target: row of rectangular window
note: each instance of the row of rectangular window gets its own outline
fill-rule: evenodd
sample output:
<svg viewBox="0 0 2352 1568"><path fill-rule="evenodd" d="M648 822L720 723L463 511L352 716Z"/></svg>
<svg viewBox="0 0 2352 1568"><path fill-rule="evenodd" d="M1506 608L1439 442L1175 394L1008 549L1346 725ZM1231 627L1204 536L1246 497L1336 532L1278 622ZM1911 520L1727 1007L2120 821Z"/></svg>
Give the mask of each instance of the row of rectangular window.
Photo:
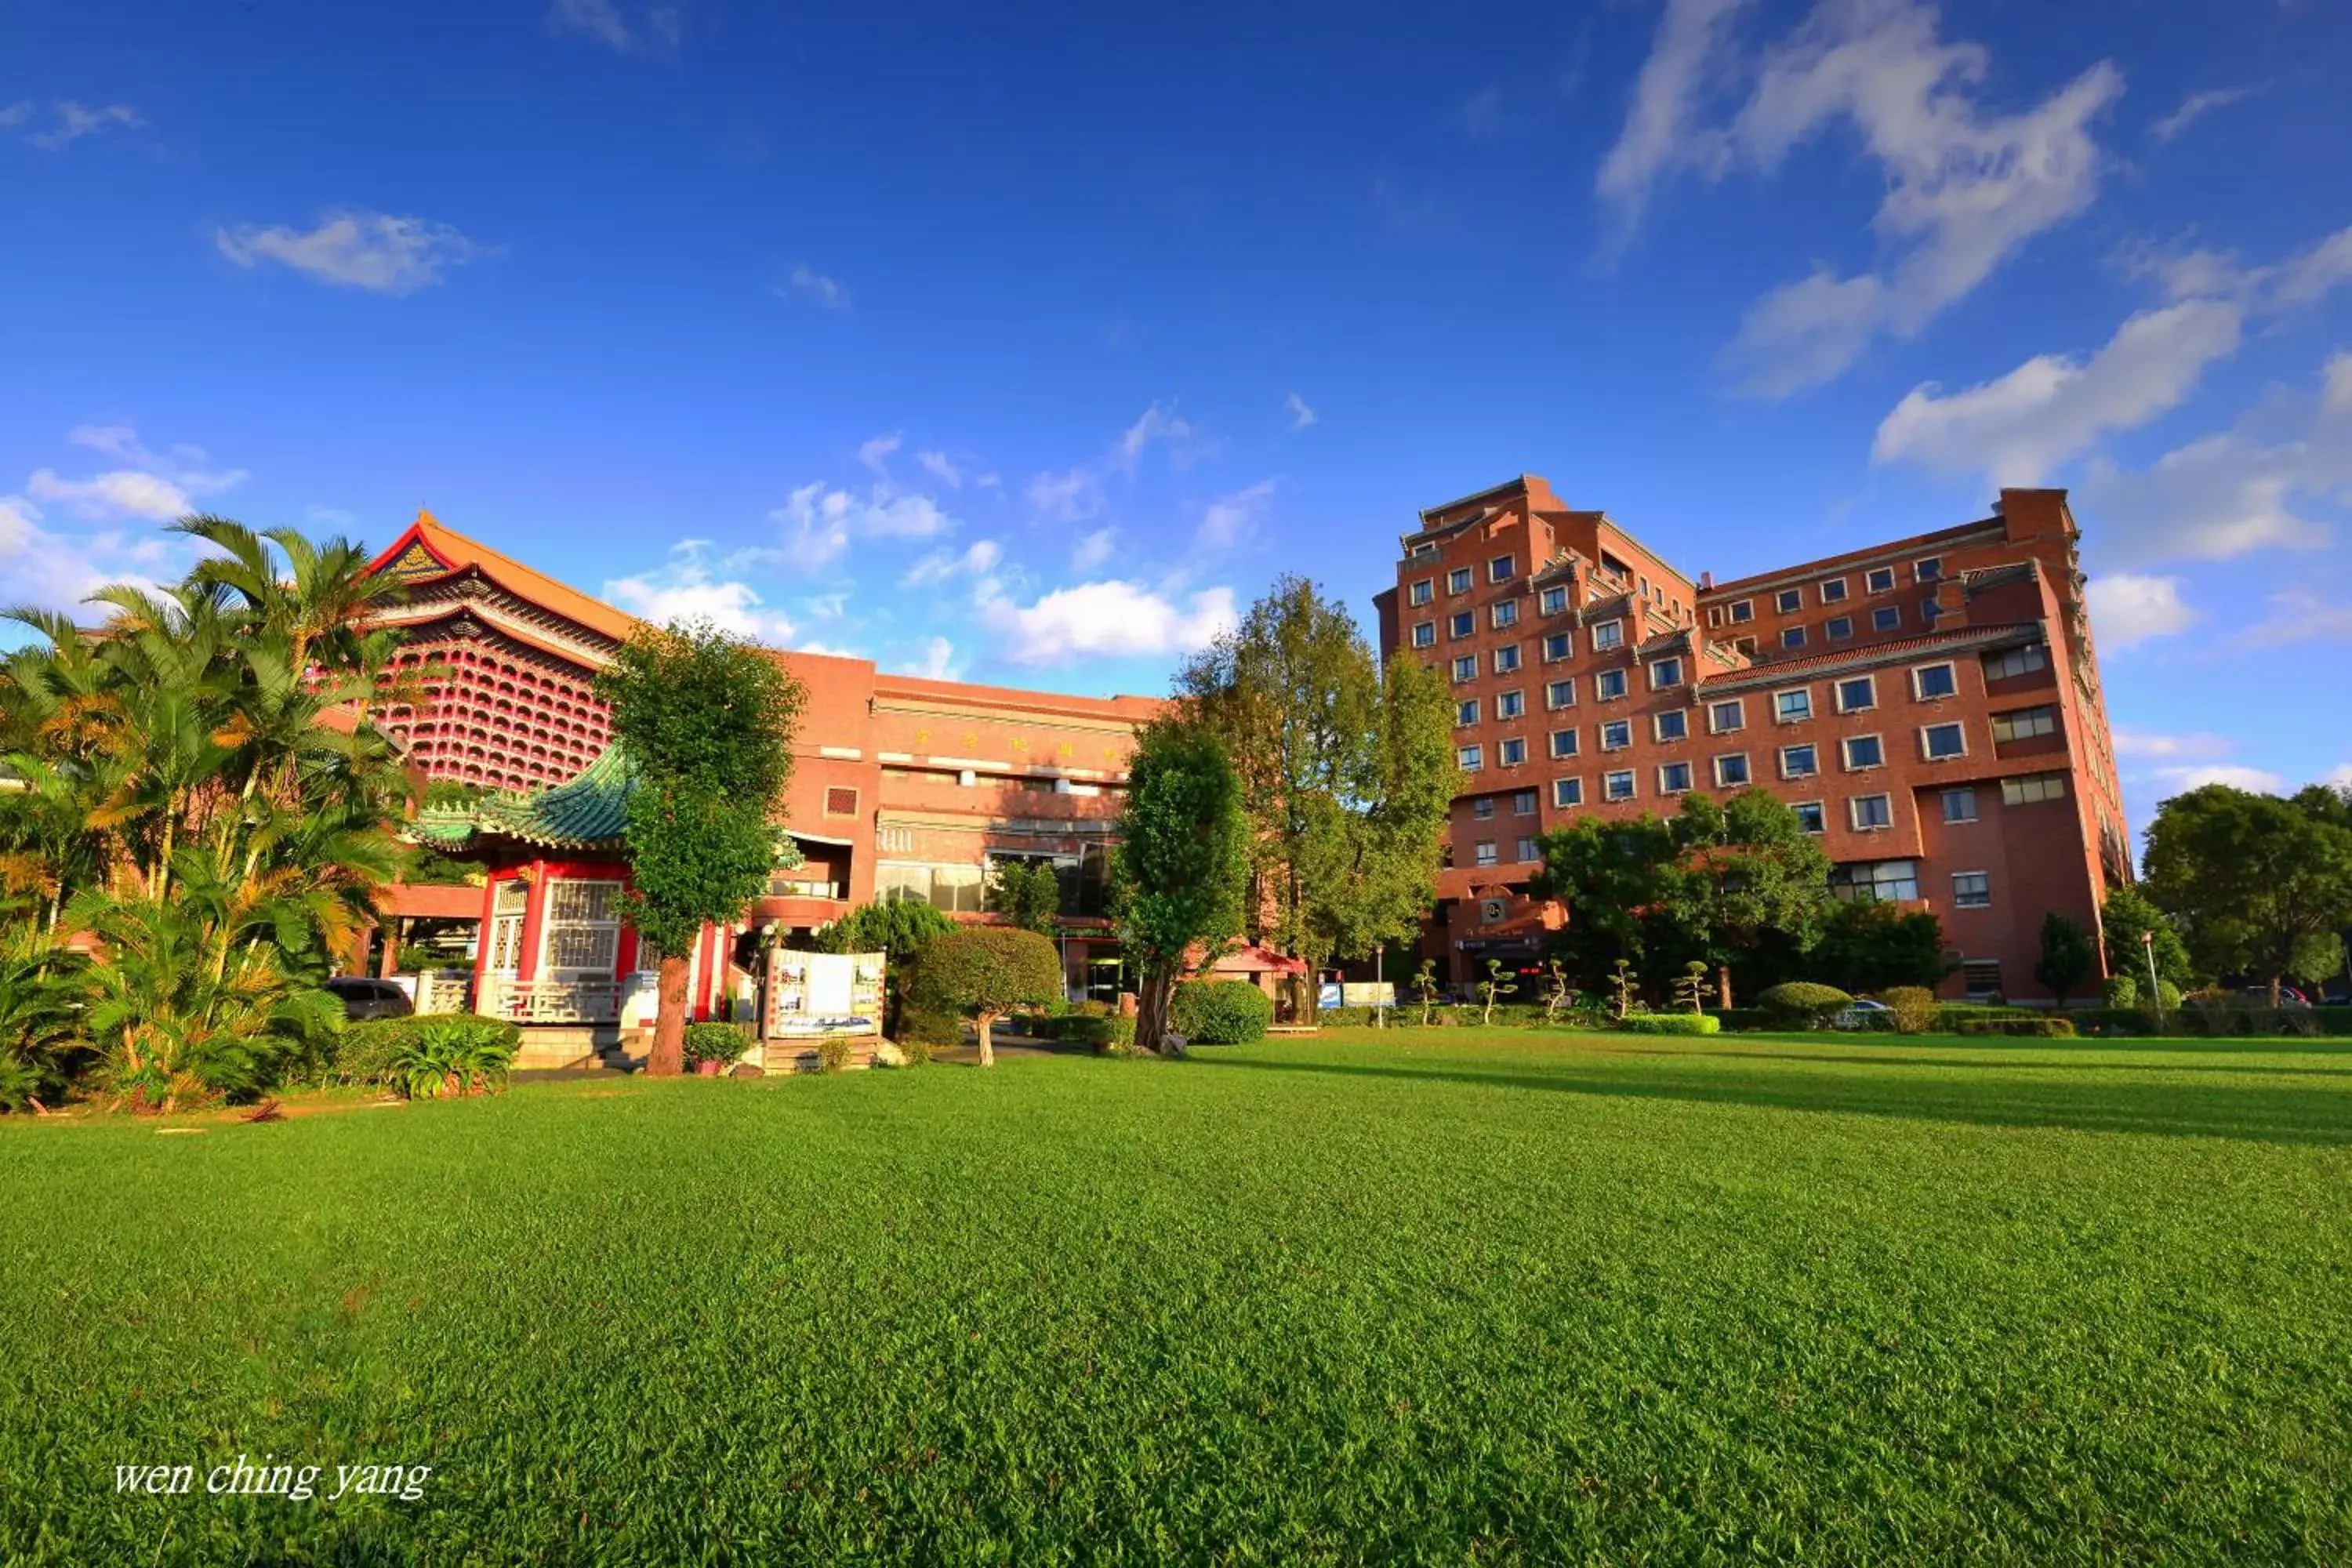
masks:
<svg viewBox="0 0 2352 1568"><path fill-rule="evenodd" d="M1595 624L1589 628L1593 652L1601 653L1620 649L1625 646L1625 621L1621 617ZM1563 662L1574 656L1574 638L1570 631L1549 634L1541 640L1542 658L1547 663ZM1478 633L1474 612L1463 611L1449 616L1446 631L1449 641L1469 640ZM1435 621L1415 622L1411 632L1411 646L1421 650L1434 647L1439 640ZM1490 619L1494 629L1507 629L1517 624L1517 601L1507 601L1490 606ZM1457 670L1466 667L1471 675L1457 674L1456 679L1467 679L1475 673L1475 656L1464 656L1456 660ZM1521 655L1517 645L1510 645L1511 668L1517 668ZM1496 649L1497 657L1507 650Z"/></svg>
<svg viewBox="0 0 2352 1568"><path fill-rule="evenodd" d="M1734 600L1726 610L1710 611L1709 625L1747 624L1756 617L1753 599ZM1849 579L1843 575L1819 580L1814 586L1819 603L1824 606L1845 602L1849 597ZM1872 595L1894 592L1897 585L1895 567L1874 568L1864 574L1865 591ZM1941 557L1925 557L1913 563L1913 581L1919 585L1927 585L1942 580ZM1774 600L1776 614L1799 614L1804 607L1803 589L1793 587L1777 591Z"/></svg>
<svg viewBox="0 0 2352 1568"><path fill-rule="evenodd" d="M1959 760L1969 755L1965 726L1958 721L1923 725L1918 730L1920 757L1928 762ZM1839 742L1848 772L1885 766L1886 760L1882 735L1843 737ZM1780 775L1784 781L1812 776L1819 773L1819 742L1795 742L1779 747ZM1687 713L1679 709L1653 715L1654 739L1663 743L1687 739ZM1632 721L1621 719L1605 721L1597 726L1599 747L1605 752L1625 749L1633 745ZM1547 750L1554 761L1580 755L1579 730L1570 727L1549 731ZM1501 766L1519 765L1527 761L1526 740L1513 736L1497 742L1497 756ZM1484 744L1472 743L1457 746L1457 763L1466 773L1485 768ZM1471 710L1464 723L1476 723L1475 702L1465 702L1460 708ZM1740 778L1717 780L1720 784L1747 783L1743 760ZM2000 736L2000 721L1996 720L1995 733Z"/></svg>
<svg viewBox="0 0 2352 1568"><path fill-rule="evenodd" d="M2003 805L2013 806L2065 799L2066 774L2053 773L2001 780ZM1972 824L1979 820L1977 788L1971 784L1941 790L1939 803L1943 821L1948 825ZM1745 753L1713 759L1718 787L1736 787L1748 783ZM1583 782L1580 777L1553 779L1551 785L1554 807L1565 809L1584 805ZM1603 798L1612 802L1633 798L1635 770L1615 770L1604 775ZM1687 793L1688 763L1667 763L1660 768L1662 794ZM1806 831L1818 834L1824 830L1822 802L1791 803ZM1532 790L1515 794L1515 812L1523 815L1532 807ZM1862 816L1853 818L1857 830L1865 830ZM1678 787L1668 787L1669 778L1683 780ZM1885 801L1889 797L1879 795L1858 799ZM1877 826L1891 826L1891 802L1887 820Z"/></svg>

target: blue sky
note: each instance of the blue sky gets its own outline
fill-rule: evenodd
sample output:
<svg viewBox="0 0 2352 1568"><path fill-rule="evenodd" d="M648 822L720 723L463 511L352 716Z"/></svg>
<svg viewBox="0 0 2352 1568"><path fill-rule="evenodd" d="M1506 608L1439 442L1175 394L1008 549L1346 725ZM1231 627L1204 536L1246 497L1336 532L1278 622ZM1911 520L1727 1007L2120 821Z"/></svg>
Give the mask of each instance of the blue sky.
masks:
<svg viewBox="0 0 2352 1568"><path fill-rule="evenodd" d="M16 0L0 61L0 281L9 352L0 383L0 599L68 604L95 581L174 568L157 521L187 505L387 542L417 509L643 614L705 613L771 640L868 655L891 668L1083 691L1161 690L1169 668L1285 569L1314 574L1365 617L1416 510L1534 470L1576 506L1603 509L1687 569L1732 575L1982 516L2002 480L2073 488L2137 826L2165 793L2213 775L2265 786L2351 774L2352 119L2336 85L2352 59L2352 8L2315 0L2188 5L1664 0L1543 7L925 7L546 0L365 7Z"/></svg>

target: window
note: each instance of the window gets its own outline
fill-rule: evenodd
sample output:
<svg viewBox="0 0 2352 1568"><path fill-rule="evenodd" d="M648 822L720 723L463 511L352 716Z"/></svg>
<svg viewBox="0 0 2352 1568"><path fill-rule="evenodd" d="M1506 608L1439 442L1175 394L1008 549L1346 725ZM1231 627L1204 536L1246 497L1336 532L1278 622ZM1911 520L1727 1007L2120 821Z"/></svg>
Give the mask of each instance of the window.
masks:
<svg viewBox="0 0 2352 1568"><path fill-rule="evenodd" d="M1952 879L1954 907L1964 909L1989 908L1991 903L1989 875L1981 871L1954 872Z"/></svg>
<svg viewBox="0 0 2352 1568"><path fill-rule="evenodd" d="M1635 793L1634 773L1630 770L1604 773L1604 798L1611 802L1622 801L1633 798Z"/></svg>
<svg viewBox="0 0 2352 1568"><path fill-rule="evenodd" d="M1476 698L1458 700L1456 706L1456 727L1465 727L1475 725L1480 721L1480 702Z"/></svg>
<svg viewBox="0 0 2352 1568"><path fill-rule="evenodd" d="M610 979L616 962L620 924L620 882L551 878L547 884L543 965L550 970L591 972Z"/></svg>
<svg viewBox="0 0 2352 1568"><path fill-rule="evenodd" d="M1518 619L1518 601L1514 598L1496 602L1491 607L1491 621L1496 629L1503 629L1515 626Z"/></svg>
<svg viewBox="0 0 2352 1568"><path fill-rule="evenodd" d="M1715 783L1717 786L1727 788L1744 786L1751 782L1748 757L1744 753L1719 755L1712 760Z"/></svg>
<svg viewBox="0 0 2352 1568"><path fill-rule="evenodd" d="M1568 606L1568 590L1563 586L1552 586L1542 590L1539 601L1540 613L1547 616L1564 613Z"/></svg>
<svg viewBox="0 0 2352 1568"><path fill-rule="evenodd" d="M1940 581L1943 575L1940 556L1919 559L1915 564L1915 581L1922 584Z"/></svg>
<svg viewBox="0 0 2352 1568"><path fill-rule="evenodd" d="M1670 795L1687 793L1693 786L1693 766L1685 761L1663 764L1658 768L1660 794Z"/></svg>
<svg viewBox="0 0 2352 1568"><path fill-rule="evenodd" d="M1885 761L1882 738L1876 735L1847 737L1842 743L1845 769L1853 771L1882 766Z"/></svg>
<svg viewBox="0 0 2352 1568"><path fill-rule="evenodd" d="M2035 738L2054 733L2058 725L2055 707L2044 706L1997 714L1992 717L1992 735L1997 743Z"/></svg>
<svg viewBox="0 0 2352 1568"><path fill-rule="evenodd" d="M1600 743L1604 751L1612 751L1625 748L1631 744L1630 720L1620 719L1604 721L1600 728Z"/></svg>
<svg viewBox="0 0 2352 1568"><path fill-rule="evenodd" d="M1581 780L1577 778L1561 778L1553 781L1552 791L1554 806L1563 808L1580 806L1582 803Z"/></svg>
<svg viewBox="0 0 2352 1568"><path fill-rule="evenodd" d="M1577 756L1580 751L1579 731L1573 728L1552 731L1549 736L1549 755L1554 759L1566 759Z"/></svg>
<svg viewBox="0 0 2352 1568"><path fill-rule="evenodd" d="M1813 713L1810 688L1801 688L1776 692L1773 699L1776 721L1784 723L1802 721L1812 718Z"/></svg>
<svg viewBox="0 0 2352 1568"><path fill-rule="evenodd" d="M1718 734L1737 731L1744 729L1744 703L1739 700L1735 699L1714 702L1708 709L1710 732Z"/></svg>
<svg viewBox="0 0 2352 1568"><path fill-rule="evenodd" d="M1573 638L1571 633L1561 632L1549 635L1542 641L1542 657L1546 662L1558 662L1566 660L1573 657Z"/></svg>
<svg viewBox="0 0 2352 1568"><path fill-rule="evenodd" d="M1412 583L1409 591L1409 604L1417 606L1430 604L1433 595L1434 584L1433 579L1422 579Z"/></svg>
<svg viewBox="0 0 2352 1568"><path fill-rule="evenodd" d="M824 803L824 815L830 816L854 816L858 814L859 794L856 788L834 786L826 789Z"/></svg>
<svg viewBox="0 0 2352 1568"><path fill-rule="evenodd" d="M1886 794L1853 797L1849 803L1852 826L1857 831L1879 831L1892 827L1891 796Z"/></svg>
<svg viewBox="0 0 2352 1568"><path fill-rule="evenodd" d="M1745 624L1752 621L1754 617L1754 605L1752 600L1735 601L1730 606L1730 621L1735 624Z"/></svg>
<svg viewBox="0 0 2352 1568"><path fill-rule="evenodd" d="M1802 626L1784 627L1780 634L1780 647L1785 649L1796 649L1805 646L1807 639L1806 630Z"/></svg>
<svg viewBox="0 0 2352 1568"><path fill-rule="evenodd" d="M2011 806L2065 799L2066 793L2066 774L2054 773L2007 778L2001 781L2003 804Z"/></svg>
<svg viewBox="0 0 2352 1568"><path fill-rule="evenodd" d="M1473 816L1475 820L1487 820L1493 818L1496 814L1496 804L1493 796L1479 796L1473 801Z"/></svg>
<svg viewBox="0 0 2352 1568"><path fill-rule="evenodd" d="M1822 835L1825 830L1825 820L1822 802L1792 803L1791 809L1804 832L1814 835Z"/></svg>
<svg viewBox="0 0 2352 1568"><path fill-rule="evenodd" d="M1688 737L1687 711L1683 710L1672 710L1654 715L1654 737L1660 742L1679 742Z"/></svg>
<svg viewBox="0 0 2352 1568"><path fill-rule="evenodd" d="M1811 743L1782 747L1780 753L1781 778L1792 780L1814 776L1819 773L1817 747Z"/></svg>
<svg viewBox="0 0 2352 1568"><path fill-rule="evenodd" d="M1457 763L1464 772L1474 773L1483 769L1483 747L1474 744L1457 748Z"/></svg>
<svg viewBox="0 0 2352 1568"><path fill-rule="evenodd" d="M1662 658L1653 661L1650 669L1652 689L1662 689L1680 686L1684 679L1683 663L1679 658Z"/></svg>
<svg viewBox="0 0 2352 1568"><path fill-rule="evenodd" d="M1449 616L1448 625L1449 637L1457 640L1469 637L1475 635L1475 616L1473 613L1465 611L1453 614Z"/></svg>
<svg viewBox="0 0 2352 1568"><path fill-rule="evenodd" d="M1873 710L1877 706L1874 677L1863 676L1838 680L1833 689L1836 710L1842 714Z"/></svg>
<svg viewBox="0 0 2352 1568"><path fill-rule="evenodd" d="M1846 901L1865 902L1919 899L1916 861L1906 859L1848 864L1832 867L1829 881L1832 896Z"/></svg>
<svg viewBox="0 0 2352 1568"><path fill-rule="evenodd" d="M1505 674L1515 672L1520 668L1521 653L1518 646L1515 644L1495 648L1493 658L1495 673Z"/></svg>
<svg viewBox="0 0 2352 1568"><path fill-rule="evenodd" d="M1517 838L1516 847L1516 859L1521 863L1532 863L1541 859L1537 839L1532 837L1523 836Z"/></svg>
<svg viewBox="0 0 2352 1568"><path fill-rule="evenodd" d="M1447 579L1447 590L1450 595L1458 595L1470 592L1474 585L1475 577L1471 568L1459 568L1449 572Z"/></svg>
<svg viewBox="0 0 2352 1568"><path fill-rule="evenodd" d="M1596 696L1601 701L1625 698L1628 689L1627 673L1622 669L1599 671L1594 678Z"/></svg>
<svg viewBox="0 0 2352 1568"><path fill-rule="evenodd" d="M1426 648L1433 646L1437 639L1435 623L1427 621L1414 624L1412 635L1412 645L1417 648Z"/></svg>
<svg viewBox="0 0 2352 1568"><path fill-rule="evenodd" d="M1513 796L1513 815L1522 816L1536 816L1539 807L1538 792L1532 788L1516 791Z"/></svg>
<svg viewBox="0 0 2352 1568"><path fill-rule="evenodd" d="M1480 840L1475 844L1474 855L1475 864L1481 867L1491 867L1498 863L1496 843L1491 840Z"/></svg>
<svg viewBox="0 0 2352 1568"><path fill-rule="evenodd" d="M1927 599L1920 604L1920 615L1922 625L1932 629L1937 623L1940 614L1940 610L1936 599Z"/></svg>
<svg viewBox="0 0 2352 1568"><path fill-rule="evenodd" d="M1970 1001L1999 1000L2004 994L2001 978L2001 967L1999 960L1964 960L1961 968L1966 994Z"/></svg>
<svg viewBox="0 0 2352 1568"><path fill-rule="evenodd" d="M1549 710L1556 710L1572 706L1575 702L1574 683L1572 678L1565 678L1549 682L1546 687L1546 703Z"/></svg>
<svg viewBox="0 0 2352 1568"><path fill-rule="evenodd" d="M1884 605L1874 609L1872 616L1874 632L1883 633L1899 630L1901 626L1901 611L1899 605Z"/></svg>
<svg viewBox="0 0 2352 1568"><path fill-rule="evenodd" d="M927 902L947 912L979 912L982 907L985 873L982 867L884 863L877 867L877 898L883 902Z"/></svg>
<svg viewBox="0 0 2352 1568"><path fill-rule="evenodd" d="M1931 700L1952 697L1957 694L1957 682L1954 666L1948 663L1915 667L1911 673L1915 697L1921 700Z"/></svg>
<svg viewBox="0 0 2352 1568"><path fill-rule="evenodd" d="M1504 739L1499 744L1499 763L1505 766L1523 765L1527 759L1527 748L1525 740L1520 738Z"/></svg>
<svg viewBox="0 0 2352 1568"><path fill-rule="evenodd" d="M1514 557L1507 554L1492 558L1488 564L1489 583L1500 583L1507 581L1514 575Z"/></svg>
<svg viewBox="0 0 2352 1568"><path fill-rule="evenodd" d="M1825 637L1830 640L1849 640L1853 634L1853 623L1851 616L1843 616L1831 618L1823 626Z"/></svg>
<svg viewBox="0 0 2352 1568"><path fill-rule="evenodd" d="M1801 591L1798 589L1787 589L1780 592L1776 596L1776 610L1781 614L1792 614L1801 611L1802 607Z"/></svg>
<svg viewBox="0 0 2352 1568"><path fill-rule="evenodd" d="M1866 577L1866 591L1874 595L1892 592L1895 586L1895 574L1893 568L1877 568L1870 571Z"/></svg>
<svg viewBox="0 0 2352 1568"><path fill-rule="evenodd" d="M1822 581L1819 585L1819 595L1821 603L1825 605L1843 602L1848 598L1848 582L1843 578L1834 578Z"/></svg>
<svg viewBox="0 0 2352 1568"><path fill-rule="evenodd" d="M1929 760L1950 760L1965 756L1966 749L1963 727L1958 721L1924 727L1921 732L1924 755Z"/></svg>
<svg viewBox="0 0 2352 1568"><path fill-rule="evenodd" d="M1984 678L1989 681L2016 677L2047 668L2047 653L2044 645L2037 643L2020 647L1987 653L1981 658Z"/></svg>
<svg viewBox="0 0 2352 1568"><path fill-rule="evenodd" d="M1621 647L1624 641L1624 622L1621 619L1599 623L1592 626L1591 632L1592 647L1598 652Z"/></svg>
<svg viewBox="0 0 2352 1568"><path fill-rule="evenodd" d="M1972 785L1944 790L1941 794L1941 813L1943 821L1948 824L1972 823L1979 820L1976 791Z"/></svg>
<svg viewBox="0 0 2352 1568"><path fill-rule="evenodd" d="M1451 667L1452 678L1455 683L1475 679L1477 674L1477 662L1475 656L1465 655L1457 657L1454 659Z"/></svg>
<svg viewBox="0 0 2352 1568"><path fill-rule="evenodd" d="M1498 694L1496 702L1496 712L1497 720L1510 720L1521 717L1524 711L1524 694L1517 689Z"/></svg>

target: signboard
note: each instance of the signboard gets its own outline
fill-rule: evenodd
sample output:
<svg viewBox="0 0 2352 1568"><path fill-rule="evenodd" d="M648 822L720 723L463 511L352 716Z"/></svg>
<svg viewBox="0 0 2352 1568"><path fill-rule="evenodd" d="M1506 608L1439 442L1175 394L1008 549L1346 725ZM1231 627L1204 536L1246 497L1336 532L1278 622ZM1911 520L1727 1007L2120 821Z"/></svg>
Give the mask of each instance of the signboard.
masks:
<svg viewBox="0 0 2352 1568"><path fill-rule="evenodd" d="M886 954L825 954L777 949L772 952L765 1035L771 1038L879 1032Z"/></svg>
<svg viewBox="0 0 2352 1568"><path fill-rule="evenodd" d="M1394 984L1389 982L1366 983L1359 982L1341 983L1326 981L1318 986L1318 1009L1346 1007L1391 1007L1395 1005Z"/></svg>

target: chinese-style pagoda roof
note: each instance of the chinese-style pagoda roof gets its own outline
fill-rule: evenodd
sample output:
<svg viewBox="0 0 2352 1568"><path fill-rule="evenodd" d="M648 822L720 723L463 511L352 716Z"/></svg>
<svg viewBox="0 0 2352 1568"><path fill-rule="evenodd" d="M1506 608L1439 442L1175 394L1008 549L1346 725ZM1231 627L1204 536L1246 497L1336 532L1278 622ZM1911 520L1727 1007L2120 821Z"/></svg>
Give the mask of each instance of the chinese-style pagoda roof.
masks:
<svg viewBox="0 0 2352 1568"><path fill-rule="evenodd" d="M427 510L420 510L415 522L371 564L370 574L386 574L415 584L476 570L514 595L616 642L625 642L641 626L636 618L556 580L443 524Z"/></svg>
<svg viewBox="0 0 2352 1568"><path fill-rule="evenodd" d="M499 792L464 805L425 806L408 826L406 837L445 848L464 850L488 839L506 839L545 848L619 853L624 849L628 803L638 783L618 745L609 747L571 781L523 794ZM805 863L801 850L786 830L778 834L775 866L788 870Z"/></svg>

